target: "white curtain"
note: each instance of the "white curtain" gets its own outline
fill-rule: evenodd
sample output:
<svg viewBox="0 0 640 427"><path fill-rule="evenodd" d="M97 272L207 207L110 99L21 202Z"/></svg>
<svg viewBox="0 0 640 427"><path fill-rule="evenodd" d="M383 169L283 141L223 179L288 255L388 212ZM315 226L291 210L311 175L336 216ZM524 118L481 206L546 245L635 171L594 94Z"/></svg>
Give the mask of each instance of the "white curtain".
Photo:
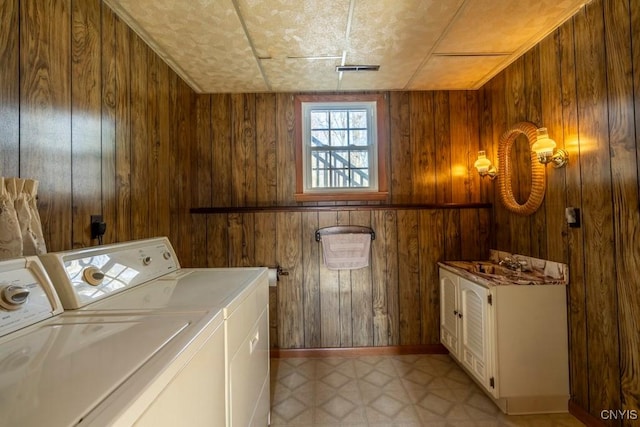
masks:
<svg viewBox="0 0 640 427"><path fill-rule="evenodd" d="M22 255L23 249L23 244L21 231L14 203L17 196L17 190L15 186L15 181L10 180L0 177L0 259L4 259L16 257Z"/></svg>
<svg viewBox="0 0 640 427"><path fill-rule="evenodd" d="M46 249L40 217L37 208L37 195L38 181L30 179L14 178L0 178L0 260L25 255L37 255L46 253Z"/></svg>

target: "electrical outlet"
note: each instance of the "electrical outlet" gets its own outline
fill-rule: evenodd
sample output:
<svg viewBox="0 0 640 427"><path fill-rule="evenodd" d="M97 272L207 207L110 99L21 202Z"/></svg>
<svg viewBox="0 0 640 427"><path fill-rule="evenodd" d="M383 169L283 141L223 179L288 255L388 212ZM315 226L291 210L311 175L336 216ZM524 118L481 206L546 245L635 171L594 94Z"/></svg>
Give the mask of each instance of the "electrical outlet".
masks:
<svg viewBox="0 0 640 427"><path fill-rule="evenodd" d="M105 232L106 228L106 224L103 220L103 215L90 215L90 221L91 239L101 239Z"/></svg>

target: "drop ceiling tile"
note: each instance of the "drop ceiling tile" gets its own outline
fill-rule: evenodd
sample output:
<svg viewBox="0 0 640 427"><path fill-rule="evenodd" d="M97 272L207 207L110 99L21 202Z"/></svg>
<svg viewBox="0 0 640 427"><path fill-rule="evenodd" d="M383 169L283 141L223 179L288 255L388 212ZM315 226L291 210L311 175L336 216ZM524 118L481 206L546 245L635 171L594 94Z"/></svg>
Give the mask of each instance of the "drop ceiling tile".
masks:
<svg viewBox="0 0 640 427"><path fill-rule="evenodd" d="M341 55L346 43L346 34L349 0L325 0L321 2L314 0L238 0L240 13L246 25L247 30L259 57L284 58L288 56L314 56ZM294 80L297 76L291 74L290 78Z"/></svg>
<svg viewBox="0 0 640 427"><path fill-rule="evenodd" d="M263 69L268 78L271 88L275 92L318 91L334 91L338 90L338 73L335 72L335 66L339 64L339 60L314 60L298 59L275 58L261 61Z"/></svg>
<svg viewBox="0 0 640 427"><path fill-rule="evenodd" d="M433 56L429 60L423 67L415 77L409 89L414 90L423 90L423 88L429 88L429 90L457 90L476 89L485 82L486 76L494 74L508 58L504 56L481 57Z"/></svg>
<svg viewBox="0 0 640 427"><path fill-rule="evenodd" d="M145 0L105 0L107 4L165 60L180 76L196 90L204 92L243 92L264 91L268 89L265 83L241 23L230 0L205 1Z"/></svg>
<svg viewBox="0 0 640 427"><path fill-rule="evenodd" d="M582 0L522 0L518 1L508 0L467 0L461 12L435 50L439 53L478 53L482 52L523 53L566 20L575 14L579 8L588 1Z"/></svg>
<svg viewBox="0 0 640 427"><path fill-rule="evenodd" d="M446 2L434 0L428 1L408 0L395 2L373 1L357 1L355 7L349 46L346 57L346 64L370 64L382 66L377 73L364 72L345 74L341 86L342 90L361 90L404 89L416 70L428 56L441 34L455 15L463 0Z"/></svg>

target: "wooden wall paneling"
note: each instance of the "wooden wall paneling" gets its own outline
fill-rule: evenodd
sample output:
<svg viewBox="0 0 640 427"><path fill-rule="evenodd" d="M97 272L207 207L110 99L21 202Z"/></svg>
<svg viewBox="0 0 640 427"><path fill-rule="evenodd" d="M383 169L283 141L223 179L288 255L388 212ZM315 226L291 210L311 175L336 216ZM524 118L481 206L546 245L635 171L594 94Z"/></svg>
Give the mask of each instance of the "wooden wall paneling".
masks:
<svg viewBox="0 0 640 427"><path fill-rule="evenodd" d="M391 92L389 96L390 138L390 158L389 163L391 179L391 185L390 189L391 197L391 203L409 203L413 202L412 187L412 169L407 166L411 164L411 148L410 119L410 94L407 92Z"/></svg>
<svg viewBox="0 0 640 427"><path fill-rule="evenodd" d="M296 177L295 166L296 162L295 151L294 131L295 127L294 104L294 98L292 94L286 93L276 94L276 103L277 115L276 130L277 186L277 205L291 205L295 203L294 197L296 186L295 175Z"/></svg>
<svg viewBox="0 0 640 427"><path fill-rule="evenodd" d="M20 126L20 85L19 70L20 66L19 43L20 38L19 11L19 0L5 0L0 3L0 26L3 30L0 33L0 80L0 121L0 151L2 155L0 162L0 174L5 177L19 176L20 140L19 130Z"/></svg>
<svg viewBox="0 0 640 427"><path fill-rule="evenodd" d="M145 161L147 162L146 172L147 187L144 195L147 199L148 214L146 219L147 223L147 236L157 236L158 216L163 214L158 211L158 193L162 191L161 184L158 174L159 148L160 144L159 137L159 119L160 109L158 71L158 58L153 50L149 48L146 51L147 56L146 60L147 64L147 97L146 101L147 105L146 117L147 141L147 153ZM188 191L191 189L184 189Z"/></svg>
<svg viewBox="0 0 640 427"><path fill-rule="evenodd" d="M528 111L525 88L527 82L525 78L525 63L523 57L513 62L506 72L506 114L509 121L506 130L517 123L523 121L529 121L527 115ZM511 215L508 221L511 245L510 250L515 253L524 254L529 253L531 245L530 236L531 236L529 218L518 215ZM503 177L503 179L512 179L514 191L516 198L520 197L524 201L529 196L528 190L521 185L529 179L530 171L522 168L513 168L514 172L520 172L512 177ZM526 137L523 135L517 139L524 142L521 144L515 144L521 148L519 150L516 146L516 154L520 160L529 153L522 150L526 150ZM528 173L527 177L523 176Z"/></svg>
<svg viewBox="0 0 640 427"><path fill-rule="evenodd" d="M191 204L191 146L184 141L191 141L191 132L193 91L175 73L171 73L169 81L169 97L172 101L170 105L171 129L171 165L176 169L172 175L170 207L171 213L171 242L176 248L178 257L184 266L191 266L191 218L189 211Z"/></svg>
<svg viewBox="0 0 640 427"><path fill-rule="evenodd" d="M276 98L275 94L256 94L256 147L257 189L256 202L258 206L272 205L276 204L277 198L277 171L276 126L277 117L276 102Z"/></svg>
<svg viewBox="0 0 640 427"><path fill-rule="evenodd" d="M48 251L66 250L72 248L71 117L71 5L70 0L57 0L49 2L22 2L20 9L20 175L40 180L38 204ZM48 43L54 39L57 43Z"/></svg>
<svg viewBox="0 0 640 427"><path fill-rule="evenodd" d="M449 94L447 91L435 91L434 96L434 143L436 159L436 203L449 203L453 201L453 192L451 160L451 140Z"/></svg>
<svg viewBox="0 0 640 427"><path fill-rule="evenodd" d="M132 228L131 239L141 239L149 236L149 226L148 221L149 211L147 191L149 186L149 178L147 157L149 156L149 137L147 117L149 106L147 89L148 73L147 52L149 48L137 35L133 34L131 42L131 143L132 150L131 165L131 218ZM172 241L173 245L177 243Z"/></svg>
<svg viewBox="0 0 640 427"><path fill-rule="evenodd" d="M131 148L131 54L131 39L132 31L112 12L107 13L114 18L116 43L115 68L115 88L116 92L115 109L115 152L116 206L114 227L108 227L115 229L114 241L123 241L130 240L132 235L131 228L131 161L132 157ZM108 8L104 7L105 15Z"/></svg>
<svg viewBox="0 0 640 427"><path fill-rule="evenodd" d="M227 214L211 214L206 216L206 222L207 226L206 230L207 236L206 235L207 246L206 250L207 254L207 262L206 266L211 268L220 267L229 267L229 231Z"/></svg>
<svg viewBox="0 0 640 427"><path fill-rule="evenodd" d="M598 413L602 410L620 407L619 371L619 352L617 316L617 300L614 277L616 277L613 240L613 223L610 158L609 153L606 81L603 12L602 2L593 2L575 16L576 36L576 52L578 111L578 120L580 128L581 144L586 150L581 150L580 165L584 172L581 178L584 228L584 244L589 250L585 252L585 267L588 346L597 351L590 351L589 366L589 410L593 413Z"/></svg>
<svg viewBox="0 0 640 427"><path fill-rule="evenodd" d="M353 269L350 274L352 295L351 299L352 305L352 315L353 339L352 344L354 347L365 346L373 346L373 304L371 271L372 271L373 256L371 255L369 268ZM349 216L350 224L371 227L371 213L367 211L350 211ZM373 247L375 240L371 242Z"/></svg>
<svg viewBox="0 0 640 427"><path fill-rule="evenodd" d="M464 202L469 200L469 196L471 189L470 185L469 156L469 146L467 126L468 115L465 91L451 91L449 95L450 108L449 112L450 116L451 148L450 166L452 179L452 202ZM477 157L477 149L475 153Z"/></svg>
<svg viewBox="0 0 640 427"><path fill-rule="evenodd" d="M450 209L444 211L444 231L445 235L444 240L444 250L445 260L459 260L462 256L460 229L460 209Z"/></svg>
<svg viewBox="0 0 640 427"><path fill-rule="evenodd" d="M232 99L233 145L231 162L232 166L232 206L253 206L256 202L257 177L256 172L256 138L255 134L256 122L256 115L255 94L232 94Z"/></svg>
<svg viewBox="0 0 640 427"><path fill-rule="evenodd" d="M478 228L477 232L479 233L479 252L480 254L479 259L488 259L490 254L490 249L495 248L493 240L494 236L493 230L492 215L493 209L478 209Z"/></svg>
<svg viewBox="0 0 640 427"><path fill-rule="evenodd" d="M434 97L433 92L424 92L412 92L410 100L410 111L411 159L413 175L412 186L413 202L418 203L436 203L436 148L434 136Z"/></svg>
<svg viewBox="0 0 640 427"><path fill-rule="evenodd" d="M232 181L231 174L233 164L232 160L232 131L231 96L228 94L211 94L211 101L212 163L211 162L212 180L210 186L210 190L212 194L212 206L232 206L231 197L232 193L231 186Z"/></svg>
<svg viewBox="0 0 640 427"><path fill-rule="evenodd" d="M158 90L157 99L158 103L157 120L158 129L156 142L156 153L158 161L154 168L157 182L155 200L156 211L149 214L156 216L156 227L155 232L151 235L164 236L168 236L171 230L170 201L167 195L172 189L172 178L165 166L170 164L170 154L171 146L170 131L171 123L169 89L169 75L173 72L159 57L154 55L158 64L157 69ZM202 251L206 253L205 247ZM196 145L193 142L191 146Z"/></svg>
<svg viewBox="0 0 640 427"><path fill-rule="evenodd" d="M280 261L283 268L289 272L289 276L284 276L278 285L278 341L280 348L304 348L304 314L303 291L302 287L303 281L303 273L302 268L303 262L301 242L303 238L314 238L301 236L302 226L302 217L300 212L285 212L278 214L277 225L277 257Z"/></svg>
<svg viewBox="0 0 640 427"><path fill-rule="evenodd" d="M477 260L482 258L481 247L481 234L479 216L479 210L475 209L459 209L460 231L460 255L461 259L470 260Z"/></svg>
<svg viewBox="0 0 640 427"><path fill-rule="evenodd" d="M618 326L620 345L620 397L623 410L637 410L640 406L640 374L637 369L640 365L640 334L638 330L640 323L640 292L636 275L640 268L640 248L637 243L640 232L640 225L637 148L633 99L628 95L634 92L632 49L631 15L628 2L604 2L605 14L604 28L607 62L607 91L609 122L609 140L611 152L611 164L613 197L614 243L616 251L615 264L617 283Z"/></svg>
<svg viewBox="0 0 640 427"><path fill-rule="evenodd" d="M277 217L275 213L264 212L262 213L255 213L254 217L255 225L255 240L254 261L256 266L276 267L280 264L277 258L277 229L276 225ZM278 304L277 302L278 282L275 287L269 286L269 343L270 347L278 347Z"/></svg>
<svg viewBox="0 0 640 427"><path fill-rule="evenodd" d="M493 165L497 168L497 151L494 152L493 135L493 119L491 115L491 106L493 102L493 91L490 84L488 84L478 91L479 137L479 150L484 150L488 159L492 161ZM497 201L498 196L495 191L497 182L487 177L480 179L480 201ZM473 154L471 152L471 161L475 162Z"/></svg>
<svg viewBox="0 0 640 427"><path fill-rule="evenodd" d="M400 345L400 339L399 291L398 274L398 260L397 256L398 252L397 211L384 211L384 217L383 228L381 232L382 239L379 239L384 242L384 248L386 266L384 271L385 275L382 279L387 293L387 313L389 328L388 332L389 336L389 345Z"/></svg>
<svg viewBox="0 0 640 427"><path fill-rule="evenodd" d="M554 129L541 120L542 112L541 89L541 74L540 69L541 65L540 50L540 45L538 44L524 55L525 80L526 84L524 89L527 111L526 115L529 121L535 123L539 126L545 126L551 131ZM532 256L544 259L549 259L546 251L547 247L548 232L545 204L549 199L545 196L542 207L532 214L529 229L530 249L528 253ZM523 172L527 179L522 179L523 186L521 190L523 194L528 196L531 191L531 175L530 171ZM522 158L530 162L530 151L529 147L524 147ZM555 172L554 168L551 166L547 168L547 179L550 174ZM550 185L547 181L547 191ZM540 230L546 230L546 232L540 232ZM558 172L562 174L564 170Z"/></svg>
<svg viewBox="0 0 640 427"><path fill-rule="evenodd" d="M322 252L321 243L315 241L315 232L319 227L318 212L302 212L302 244L303 262L302 266L303 282L304 310L304 343L305 348L312 348L321 347L321 336L322 332L321 323L321 309L320 264L322 264Z"/></svg>
<svg viewBox="0 0 640 427"><path fill-rule="evenodd" d="M117 53L116 23L115 14L101 1L101 33L100 37L101 73L101 85L102 89L101 100L101 165L102 209L103 219L108 224L103 240L106 244L116 242L117 234L116 223L117 219L116 140L117 107L118 95L116 69Z"/></svg>
<svg viewBox="0 0 640 427"><path fill-rule="evenodd" d="M540 74L546 78L540 78L541 99L542 109L540 123L547 128L550 135L556 142L559 148L565 148L563 129L563 111L562 48L558 30L540 43ZM563 214L566 203L566 172L568 167L559 169L547 168L547 184L543 208L544 210L545 223L534 226L533 234L541 234L535 230L546 230L544 243L545 249L539 248L540 258L545 258L559 262L568 263L568 248L567 225Z"/></svg>
<svg viewBox="0 0 640 427"><path fill-rule="evenodd" d="M386 275L387 269L387 263L386 259L388 254L386 236L383 234L385 229L385 219L387 215L387 211L379 210L371 211L371 226L376 234L376 240L372 242L372 265L371 270L373 309L373 346L384 346L389 345L389 332L390 328L388 316L388 304Z"/></svg>
<svg viewBox="0 0 640 427"><path fill-rule="evenodd" d="M192 202L194 206L212 206L212 192L211 183L213 179L212 163L213 159L212 152L211 105L211 95L196 95L194 106L194 117L195 123L193 145L193 166L192 173L194 185L192 187ZM207 215L192 215L192 241L194 266L207 267L208 250Z"/></svg>
<svg viewBox="0 0 640 427"><path fill-rule="evenodd" d="M466 134L467 156L466 163L468 192L466 201L471 202L481 201L480 177L473 165L477 158L477 154L480 149L480 114L479 95L477 91L465 91L467 115L466 124Z"/></svg>
<svg viewBox="0 0 640 427"><path fill-rule="evenodd" d="M352 306L351 270L338 270L338 277L339 298L340 344L341 347L353 347L353 317L357 317L361 315L361 308ZM350 220L349 211L337 211L337 225L350 225Z"/></svg>
<svg viewBox="0 0 640 427"><path fill-rule="evenodd" d="M444 228L443 219L443 210L424 210L418 212L419 227L418 227L420 278L420 302L421 344L436 344L440 342L439 279L437 261L444 260L445 250Z"/></svg>
<svg viewBox="0 0 640 427"><path fill-rule="evenodd" d="M254 213L243 214L235 213L228 215L228 229L229 243L228 247L229 255L229 262L231 267L245 267L255 265L254 260L254 255L255 243L254 238L255 234L254 229Z"/></svg>
<svg viewBox="0 0 640 427"><path fill-rule="evenodd" d="M493 146L494 157L491 159L493 163L498 170L498 177L494 184L495 196L493 207L494 240L496 249L509 251L511 247L511 237L509 227L509 214L501 203L497 190L500 179L505 179L501 173L503 169L498 160L497 156L500 137L509 128L509 120L506 115L506 73L505 70L495 77L485 86L491 93L492 102L491 109L493 136L490 142Z"/></svg>
<svg viewBox="0 0 640 427"><path fill-rule="evenodd" d="M320 286L320 295L321 347L340 347L340 291L339 272L336 270L329 270L322 261L319 268ZM318 228L333 226L338 225L338 217L336 212L318 212ZM302 236L303 239L313 239L313 236Z"/></svg>
<svg viewBox="0 0 640 427"><path fill-rule="evenodd" d="M399 319L399 344L404 345L411 345L420 344L421 336L421 316L420 311L421 307L420 278L419 247L419 235L418 212L414 210L399 210L397 214L397 234L398 290Z"/></svg>
<svg viewBox="0 0 640 427"><path fill-rule="evenodd" d="M586 304L586 292L584 270L584 254L585 250L583 235L584 228L568 229L568 260L570 276L568 291L569 317L569 348L570 386L572 401L583 408L588 409L589 405L588 359L584 356L588 354ZM566 169L566 204L580 209L583 215L582 202L580 152L580 145L578 131L578 121L574 33L573 19L569 24L562 26L557 30L561 70L563 137L571 162Z"/></svg>

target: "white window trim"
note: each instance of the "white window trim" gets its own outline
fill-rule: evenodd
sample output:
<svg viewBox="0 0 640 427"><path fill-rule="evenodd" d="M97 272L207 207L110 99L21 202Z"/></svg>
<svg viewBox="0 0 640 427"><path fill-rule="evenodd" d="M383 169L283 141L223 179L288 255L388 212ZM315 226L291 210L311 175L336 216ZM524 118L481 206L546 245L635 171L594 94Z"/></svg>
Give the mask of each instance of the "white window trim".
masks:
<svg viewBox="0 0 640 427"><path fill-rule="evenodd" d="M303 191L308 194L347 193L355 193L378 192L378 149L377 110L375 101L337 101L333 102L302 102L302 143L303 185ZM369 164L368 168L370 185L366 187L333 187L315 188L311 187L312 172L311 169L311 154L312 148L310 143L311 139L310 112L316 109L367 109L367 128L368 140L367 149L369 153Z"/></svg>

